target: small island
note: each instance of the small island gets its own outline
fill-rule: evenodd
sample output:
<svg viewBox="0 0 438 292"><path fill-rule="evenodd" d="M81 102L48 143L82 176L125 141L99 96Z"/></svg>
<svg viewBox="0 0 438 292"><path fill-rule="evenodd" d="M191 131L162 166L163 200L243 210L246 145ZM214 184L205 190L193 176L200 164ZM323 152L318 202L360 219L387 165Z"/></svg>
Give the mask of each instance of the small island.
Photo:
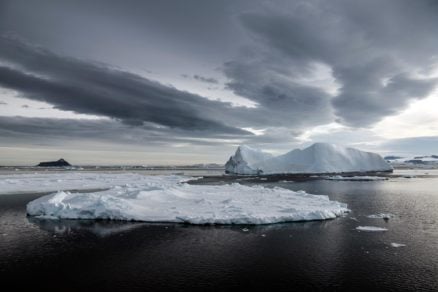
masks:
<svg viewBox="0 0 438 292"><path fill-rule="evenodd" d="M41 162L36 166L39 167L67 167L72 165L62 158L56 161Z"/></svg>

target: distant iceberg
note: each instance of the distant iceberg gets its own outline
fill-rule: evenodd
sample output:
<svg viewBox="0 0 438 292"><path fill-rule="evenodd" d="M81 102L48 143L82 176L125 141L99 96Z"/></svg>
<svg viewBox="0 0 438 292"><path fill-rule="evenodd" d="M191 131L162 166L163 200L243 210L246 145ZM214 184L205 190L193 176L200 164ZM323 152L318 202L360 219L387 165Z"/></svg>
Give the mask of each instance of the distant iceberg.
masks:
<svg viewBox="0 0 438 292"><path fill-rule="evenodd" d="M392 166L376 153L366 152L353 148L344 147L332 144L322 143L316 143L305 149L296 149L279 156L274 156L261 150L252 148L245 145L239 146L234 155L230 157L225 166L226 173L244 175L302 173L310 174L321 173L339 173L370 172L385 172L393 170Z"/></svg>
<svg viewBox="0 0 438 292"><path fill-rule="evenodd" d="M225 165L225 169L227 173L242 174L253 175L260 174L264 172L260 167L264 166L262 163L266 161L269 161L275 157L273 155L262 151L258 149L255 149L245 145L241 145L243 146L239 146L234 155L230 157L228 161Z"/></svg>
<svg viewBox="0 0 438 292"><path fill-rule="evenodd" d="M355 229L359 231L374 232L380 232L389 231L387 230L389 229L380 227L372 226L359 226Z"/></svg>

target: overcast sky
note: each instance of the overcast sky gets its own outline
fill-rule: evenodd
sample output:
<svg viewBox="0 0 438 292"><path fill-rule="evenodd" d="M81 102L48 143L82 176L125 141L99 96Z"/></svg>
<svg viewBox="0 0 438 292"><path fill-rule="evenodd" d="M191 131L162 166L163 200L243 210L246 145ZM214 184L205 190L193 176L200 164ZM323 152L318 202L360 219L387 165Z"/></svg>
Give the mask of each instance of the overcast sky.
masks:
<svg viewBox="0 0 438 292"><path fill-rule="evenodd" d="M96 1L0 0L0 164L29 164L63 157L75 164L188 164L206 162L223 163L239 144L249 144L278 154L316 142L336 143L382 153L438 154L438 0L370 0L236 1L175 0L145 1Z"/></svg>

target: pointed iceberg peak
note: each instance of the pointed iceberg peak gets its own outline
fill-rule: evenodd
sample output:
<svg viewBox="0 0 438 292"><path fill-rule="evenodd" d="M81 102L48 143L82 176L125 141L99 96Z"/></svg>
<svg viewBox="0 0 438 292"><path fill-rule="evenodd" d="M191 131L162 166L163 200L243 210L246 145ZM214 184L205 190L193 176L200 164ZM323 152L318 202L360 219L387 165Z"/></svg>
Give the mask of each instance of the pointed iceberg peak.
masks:
<svg viewBox="0 0 438 292"><path fill-rule="evenodd" d="M263 171L254 166L255 164L268 159L274 157L270 154L261 150L245 145L239 145L234 155L231 156L225 165L225 172L232 174L240 174L255 175L263 173Z"/></svg>
<svg viewBox="0 0 438 292"><path fill-rule="evenodd" d="M326 143L316 143L306 148L293 150L283 155L275 156L261 150L244 145L238 147L235 154L231 156L225 166L227 173L247 175L268 174L303 173L310 174L324 173L383 172L392 171L392 167L378 154L359 150L354 148L344 147L339 145Z"/></svg>
<svg viewBox="0 0 438 292"><path fill-rule="evenodd" d="M239 153L251 151L256 151L259 149L256 149L244 144L240 145L239 145L236 151L236 153L239 152Z"/></svg>

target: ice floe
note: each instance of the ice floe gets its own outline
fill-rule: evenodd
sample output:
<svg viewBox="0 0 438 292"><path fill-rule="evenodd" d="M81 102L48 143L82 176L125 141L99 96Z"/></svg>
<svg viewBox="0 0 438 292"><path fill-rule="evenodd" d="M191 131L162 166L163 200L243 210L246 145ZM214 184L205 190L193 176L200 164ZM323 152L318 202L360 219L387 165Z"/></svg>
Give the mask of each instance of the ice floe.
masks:
<svg viewBox="0 0 438 292"><path fill-rule="evenodd" d="M356 230L362 231L373 232L380 232L389 230L387 228L383 228L374 226L359 226L355 228L357 229Z"/></svg>
<svg viewBox="0 0 438 292"><path fill-rule="evenodd" d="M377 213L379 214L374 214L366 216L369 218L376 219L389 219L395 217L395 215L390 213Z"/></svg>
<svg viewBox="0 0 438 292"><path fill-rule="evenodd" d="M327 196L309 194L303 191L293 191L281 188L266 188L262 186L246 186L238 184L222 185L191 185L183 182L187 177L169 176L143 176L131 182L113 186L104 191L96 192L71 193L66 191L62 191L41 197L27 204L27 213L32 216L41 216L45 218L86 219L101 219L128 220L152 222L169 222L199 224L265 224L295 221L324 220L334 218L348 212L347 205L336 201L331 201Z"/></svg>
<svg viewBox="0 0 438 292"><path fill-rule="evenodd" d="M172 180L170 176L164 181L158 177L141 175L136 173L114 173L92 172L52 172L48 173L41 173L0 175L0 194L29 193L51 192L65 190L79 190L102 189L120 185L133 183L133 184L145 182L150 183L155 181L157 183L171 183L191 179L187 177L175 176Z"/></svg>
<svg viewBox="0 0 438 292"><path fill-rule="evenodd" d="M401 247L405 247L406 245L407 244L396 243L392 242L394 243L391 243L391 246L396 248Z"/></svg>
<svg viewBox="0 0 438 292"><path fill-rule="evenodd" d="M323 178L327 180L344 181L381 181L389 179L387 177L373 176L343 176L337 175L335 176L326 176Z"/></svg>

